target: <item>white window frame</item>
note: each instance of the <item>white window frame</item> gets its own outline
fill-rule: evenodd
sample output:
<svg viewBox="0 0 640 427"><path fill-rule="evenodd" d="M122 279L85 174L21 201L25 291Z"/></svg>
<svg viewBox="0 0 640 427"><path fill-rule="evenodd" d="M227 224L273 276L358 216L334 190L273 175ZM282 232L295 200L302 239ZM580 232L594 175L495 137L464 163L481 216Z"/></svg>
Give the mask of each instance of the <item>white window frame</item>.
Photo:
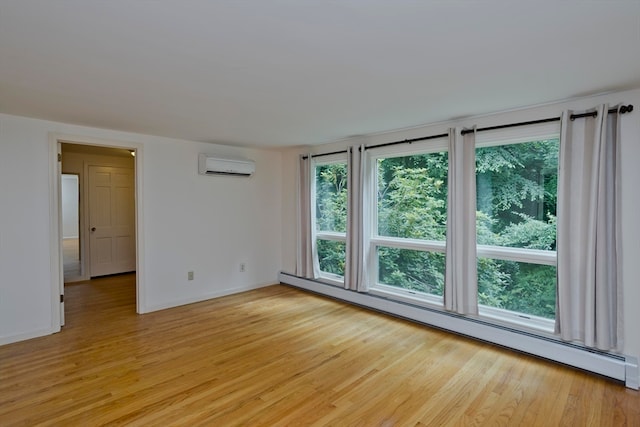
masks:
<svg viewBox="0 0 640 427"><path fill-rule="evenodd" d="M445 138L408 145L390 146L377 149L370 149L367 154L369 180L371 188L368 189L372 203L370 211L370 230L364 241L369 245L368 271L371 282L369 293L387 298L427 307L435 307L441 309L443 305L443 298L435 295L412 291L378 283L377 247L390 247L402 249L430 251L446 253L446 242L378 236L377 211L377 160L382 158L397 157L448 151L448 142ZM554 122L519 128L510 128L476 134L476 148L512 144L559 137L559 124ZM501 324L548 333L553 333L555 321L537 316L500 309L479 304L479 318L483 318L497 324ZM487 245L477 245L477 256L487 258L545 265L556 266L556 251L503 247Z"/></svg>
<svg viewBox="0 0 640 427"><path fill-rule="evenodd" d="M488 147L515 144L547 139L560 138L560 122L547 123L529 126L508 128L494 131L481 132L476 134L476 149ZM557 266L557 252L553 251L519 248L485 245L477 245L477 257L553 266ZM479 317L486 318L497 322L545 332L553 333L555 326L555 320L518 312L478 304Z"/></svg>
<svg viewBox="0 0 640 427"><path fill-rule="evenodd" d="M422 292L412 291L389 285L378 283L378 262L377 251L378 247L384 247L442 253L446 253L446 241L438 241L382 236L378 234L377 183L377 161L381 159L436 153L448 151L448 138L444 137L427 141L395 145L369 149L366 154L367 159L370 188L364 190L369 192L371 204L369 211L371 216L369 231L364 243L369 245L369 255L367 264L368 274L371 281L368 293L421 306L443 308L443 298L439 296Z"/></svg>
<svg viewBox="0 0 640 427"><path fill-rule="evenodd" d="M312 235L312 253L314 265L317 272L317 278L331 285L344 286L344 276L342 276L321 270L318 254L317 245L318 240L334 241L346 243L346 232L341 232L318 230L316 221L317 215L316 206L317 208L316 197L316 167L334 164L343 164L348 165L347 153L339 153L326 156L318 157L313 157L310 170L311 178L310 177L312 195L311 199L312 207L311 223ZM347 175L350 173L347 166Z"/></svg>

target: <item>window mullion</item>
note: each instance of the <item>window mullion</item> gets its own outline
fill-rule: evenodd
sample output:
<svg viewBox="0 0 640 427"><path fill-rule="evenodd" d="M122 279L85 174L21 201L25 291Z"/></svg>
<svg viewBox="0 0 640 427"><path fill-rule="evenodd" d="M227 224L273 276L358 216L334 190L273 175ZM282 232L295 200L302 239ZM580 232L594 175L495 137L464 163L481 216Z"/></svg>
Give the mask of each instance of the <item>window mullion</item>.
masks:
<svg viewBox="0 0 640 427"><path fill-rule="evenodd" d="M484 245L477 245L477 253L478 257L490 258L508 261L522 262L539 264L555 266L557 257L556 255L556 251L519 248Z"/></svg>
<svg viewBox="0 0 640 427"><path fill-rule="evenodd" d="M380 236L375 236L370 239L370 242L376 246L383 246L404 249L409 249L425 251L441 252L444 253L446 249L446 241L441 241L425 240L401 238L386 237Z"/></svg>
<svg viewBox="0 0 640 427"><path fill-rule="evenodd" d="M333 241L346 242L346 233L335 232L325 231L316 231L315 236L317 239L328 240Z"/></svg>

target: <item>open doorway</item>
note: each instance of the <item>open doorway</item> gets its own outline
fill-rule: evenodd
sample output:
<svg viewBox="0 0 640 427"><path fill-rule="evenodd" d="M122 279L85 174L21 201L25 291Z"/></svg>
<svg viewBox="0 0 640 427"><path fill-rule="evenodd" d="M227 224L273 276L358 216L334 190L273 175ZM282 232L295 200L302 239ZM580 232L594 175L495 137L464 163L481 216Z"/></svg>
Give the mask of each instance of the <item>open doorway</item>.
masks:
<svg viewBox="0 0 640 427"><path fill-rule="evenodd" d="M139 312L137 297L138 284L136 270L138 259L137 243L136 168L135 149L98 145L89 145L76 142L57 140L59 165L58 210L60 217L57 235L60 239L59 256L61 270L60 279L60 325L65 325L64 293L66 285L72 286L89 283L99 277L125 274L129 277L134 277L133 281L127 280L137 298L133 302Z"/></svg>

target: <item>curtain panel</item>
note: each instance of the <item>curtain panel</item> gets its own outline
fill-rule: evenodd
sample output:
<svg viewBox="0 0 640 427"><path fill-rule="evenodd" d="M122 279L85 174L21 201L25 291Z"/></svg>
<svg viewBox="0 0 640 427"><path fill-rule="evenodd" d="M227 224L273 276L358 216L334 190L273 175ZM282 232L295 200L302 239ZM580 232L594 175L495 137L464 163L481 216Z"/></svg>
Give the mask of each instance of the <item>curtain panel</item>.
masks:
<svg viewBox="0 0 640 427"><path fill-rule="evenodd" d="M462 135L453 128L449 130L449 156L446 252L444 303L445 309L461 314L478 314L477 293L477 268L476 229L476 186L475 163L475 131Z"/></svg>
<svg viewBox="0 0 640 427"><path fill-rule="evenodd" d="M312 235L312 212L311 208L312 190L311 174L312 156L308 155L306 156L300 156L298 171L298 185L297 192L298 196L297 217L297 233L298 239L297 243L296 266L295 275L307 278L315 278L314 273L313 248Z"/></svg>
<svg viewBox="0 0 640 427"><path fill-rule="evenodd" d="M365 293L368 289L368 281L366 265L368 245L365 245L364 239L369 226L369 202L367 180L365 147L360 146L349 147L347 164L348 172L348 183L347 230L345 280L344 288Z"/></svg>
<svg viewBox="0 0 640 427"><path fill-rule="evenodd" d="M609 114L607 104L597 107L597 116L571 120L572 111L566 111L562 114L558 192L557 253L557 294L556 331L564 341L581 341L586 346L604 350L614 350L621 347L622 327L622 289L618 263L620 224L620 177L619 114Z"/></svg>

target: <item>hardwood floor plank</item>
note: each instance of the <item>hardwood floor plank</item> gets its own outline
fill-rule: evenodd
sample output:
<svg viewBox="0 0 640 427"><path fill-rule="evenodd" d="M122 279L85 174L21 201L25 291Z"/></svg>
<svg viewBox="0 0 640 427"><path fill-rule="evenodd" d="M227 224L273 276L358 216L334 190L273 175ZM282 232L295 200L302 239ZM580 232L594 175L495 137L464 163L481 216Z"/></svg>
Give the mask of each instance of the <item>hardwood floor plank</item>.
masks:
<svg viewBox="0 0 640 427"><path fill-rule="evenodd" d="M135 276L125 275L67 285L67 324L61 333L0 347L0 426L38 425L75 426L119 425L136 426L160 425L343 426L482 426L486 425L525 426L573 425L640 426L640 394L618 383L580 371L280 285L143 315L135 315Z"/></svg>

